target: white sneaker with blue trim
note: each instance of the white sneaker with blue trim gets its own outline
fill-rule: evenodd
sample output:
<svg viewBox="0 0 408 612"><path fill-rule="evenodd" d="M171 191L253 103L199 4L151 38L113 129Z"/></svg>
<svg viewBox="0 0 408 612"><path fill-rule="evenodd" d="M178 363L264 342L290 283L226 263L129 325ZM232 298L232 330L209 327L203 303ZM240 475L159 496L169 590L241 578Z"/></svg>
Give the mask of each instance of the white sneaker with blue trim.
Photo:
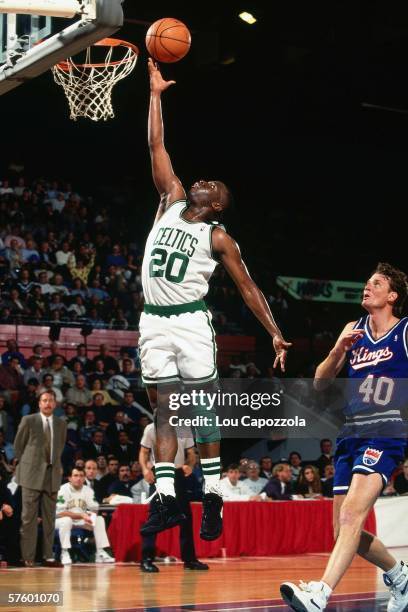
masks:
<svg viewBox="0 0 408 612"><path fill-rule="evenodd" d="M317 612L325 610L327 603L327 598L323 590L322 582L312 582L306 583L301 580L299 586L295 585L294 583L286 582L281 585L280 590L282 598L289 607L297 612Z"/></svg>
<svg viewBox="0 0 408 612"><path fill-rule="evenodd" d="M387 612L408 612L408 566L401 561L401 573L396 580L392 581L385 573L383 576L384 582L391 592L391 596L387 608Z"/></svg>

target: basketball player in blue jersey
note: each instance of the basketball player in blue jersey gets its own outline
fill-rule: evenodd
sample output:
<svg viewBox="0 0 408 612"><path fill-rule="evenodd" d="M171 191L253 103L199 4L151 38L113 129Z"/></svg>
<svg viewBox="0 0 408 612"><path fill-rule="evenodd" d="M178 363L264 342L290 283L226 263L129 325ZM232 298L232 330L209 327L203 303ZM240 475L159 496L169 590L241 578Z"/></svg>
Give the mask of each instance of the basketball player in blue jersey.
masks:
<svg viewBox="0 0 408 612"><path fill-rule="evenodd" d="M363 529L366 518L394 470L403 459L406 445L406 426L400 413L404 405L404 393L399 393L398 379L408 378L408 318L400 318L402 307L407 296L407 276L387 263L380 263L366 284L364 291L362 305L368 313L357 322L348 323L327 358L318 366L315 376L315 389L324 388L347 364L350 387L354 391L345 409L346 422L338 440L335 457L334 498L334 532L336 543L323 576L319 582L302 583L298 586L289 582L281 584L281 593L285 602L295 611L313 611L324 610L331 594L350 565L356 553L383 570L385 583L391 591L387 612L402 612L408 610L408 567L389 553L377 537Z"/></svg>
<svg viewBox="0 0 408 612"><path fill-rule="evenodd" d="M168 419L175 414L169 408L169 397L178 383L191 389L214 383L217 379L215 335L211 325L211 316L203 299L208 290L208 282L218 262L224 266L238 287L246 303L271 336L276 354L275 364L284 369L286 352L290 344L285 342L262 293L249 275L236 243L218 223L230 203L230 192L222 182L201 180L193 184L187 195L179 179L174 173L170 159L164 145L161 94L174 82L164 80L156 64L150 58L148 62L151 94L148 127L148 135L154 183L160 195L160 202L153 227L147 239L142 269L142 277L145 305L140 321L140 353L143 381L147 388L151 405L156 411L157 441L155 451L155 471L157 496L152 501L149 518L141 530L142 534L157 533L183 521L175 498L174 481L175 470L174 461L177 449L176 434ZM217 426L210 424L195 430L204 479L203 516L200 534L204 540L213 540L220 536L222 529L221 511L223 502L217 484L220 478L220 433ZM203 414L210 416L203 405Z"/></svg>

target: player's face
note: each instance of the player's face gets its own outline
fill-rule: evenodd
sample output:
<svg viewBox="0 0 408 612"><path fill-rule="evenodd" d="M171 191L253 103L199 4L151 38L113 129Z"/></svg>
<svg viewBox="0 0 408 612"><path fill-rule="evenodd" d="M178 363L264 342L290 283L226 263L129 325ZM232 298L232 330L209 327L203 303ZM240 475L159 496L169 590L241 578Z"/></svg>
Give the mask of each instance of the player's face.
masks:
<svg viewBox="0 0 408 612"><path fill-rule="evenodd" d="M226 199L224 196L225 186L221 182L213 180L209 181L202 179L192 185L188 194L188 198L194 202L202 203L217 202L219 203L224 202L222 206L222 210L218 211L214 210L214 219L220 219L224 211L227 207L225 203Z"/></svg>
<svg viewBox="0 0 408 612"><path fill-rule="evenodd" d="M375 272L366 283L363 294L362 306L368 311L371 312L372 310L381 309L390 304L395 292L391 292L389 280L384 276Z"/></svg>
<svg viewBox="0 0 408 612"><path fill-rule="evenodd" d="M280 473L280 477L284 482L288 482L290 481L292 477L292 473L290 467L291 466L285 466L281 472Z"/></svg>
<svg viewBox="0 0 408 612"><path fill-rule="evenodd" d="M290 461L292 466L297 467L300 465L301 461L298 455L292 455Z"/></svg>
<svg viewBox="0 0 408 612"><path fill-rule="evenodd" d="M129 467L122 466L119 470L119 479L122 481L128 481L130 478L130 471Z"/></svg>
<svg viewBox="0 0 408 612"><path fill-rule="evenodd" d="M231 483L231 484L236 485L239 479L240 474L238 469L234 469L232 470L228 470L227 475Z"/></svg>
<svg viewBox="0 0 408 612"><path fill-rule="evenodd" d="M74 469L71 476L70 475L69 480L72 486L76 489L80 489L83 485L85 480L85 476L83 472L78 470Z"/></svg>
<svg viewBox="0 0 408 612"><path fill-rule="evenodd" d="M258 478L260 470L259 470L258 466L254 466L250 465L247 470L247 474L248 478L254 479L254 480Z"/></svg>
<svg viewBox="0 0 408 612"><path fill-rule="evenodd" d="M94 480L96 476L97 471L97 467L96 462L87 462L85 465L85 473L86 477L90 480Z"/></svg>
<svg viewBox="0 0 408 612"><path fill-rule="evenodd" d="M331 454L332 448L332 443L329 441L325 441L327 442L323 442L321 446L323 455L324 454Z"/></svg>
<svg viewBox="0 0 408 612"><path fill-rule="evenodd" d="M56 406L56 402L54 397L53 394L45 393L43 393L39 401L39 405L40 411L43 415L47 417L51 416Z"/></svg>
<svg viewBox="0 0 408 612"><path fill-rule="evenodd" d="M308 482L313 482L314 478L314 474L312 470L310 469L306 470L305 471L305 477Z"/></svg>
<svg viewBox="0 0 408 612"><path fill-rule="evenodd" d="M109 472L112 474L117 474L119 465L119 462L115 460L111 460L113 461L109 461L108 466Z"/></svg>
<svg viewBox="0 0 408 612"><path fill-rule="evenodd" d="M204 194L213 193L213 194L217 193L218 187L217 181L209 181L202 179L195 182L190 189L190 193L197 194Z"/></svg>

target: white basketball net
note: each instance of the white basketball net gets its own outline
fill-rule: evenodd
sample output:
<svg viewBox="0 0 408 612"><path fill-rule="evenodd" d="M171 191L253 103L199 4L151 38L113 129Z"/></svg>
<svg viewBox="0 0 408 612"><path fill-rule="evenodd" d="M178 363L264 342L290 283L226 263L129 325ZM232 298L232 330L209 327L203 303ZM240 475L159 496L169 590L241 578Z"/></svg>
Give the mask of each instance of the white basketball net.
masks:
<svg viewBox="0 0 408 612"><path fill-rule="evenodd" d="M128 47L123 59L117 62L112 60L114 46L110 46L104 64L91 65L91 48L87 48L85 64L77 64L70 58L64 63L58 64L52 68L55 82L63 87L69 103L70 111L70 118L75 121L80 117L84 117L94 121L107 120L115 116L112 104L112 91L115 84L129 75L133 70L136 64L138 56L136 52L132 47ZM119 47L125 51L125 46Z"/></svg>

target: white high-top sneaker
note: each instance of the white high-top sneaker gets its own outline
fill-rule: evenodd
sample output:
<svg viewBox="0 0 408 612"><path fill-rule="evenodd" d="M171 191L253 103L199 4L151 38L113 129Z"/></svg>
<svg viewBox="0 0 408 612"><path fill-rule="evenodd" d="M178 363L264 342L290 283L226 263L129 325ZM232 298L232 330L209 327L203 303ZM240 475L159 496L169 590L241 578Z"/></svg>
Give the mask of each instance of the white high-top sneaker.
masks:
<svg viewBox="0 0 408 612"><path fill-rule="evenodd" d="M286 582L281 585L280 590L282 598L289 607L297 612L317 612L325 610L327 603L327 598L323 590L322 582L312 582L306 583L301 580L299 586L295 585L294 583Z"/></svg>
<svg viewBox="0 0 408 612"><path fill-rule="evenodd" d="M408 612L408 566L401 561L401 574L393 583L385 573L383 576L384 582L391 592L391 596L387 608L387 612Z"/></svg>
<svg viewBox="0 0 408 612"><path fill-rule="evenodd" d="M109 554L103 549L97 551L95 558L95 562L98 563L115 563L115 558L113 557Z"/></svg>
<svg viewBox="0 0 408 612"><path fill-rule="evenodd" d="M72 560L68 549L63 549L61 552L61 562L64 566L66 565L70 565L72 564Z"/></svg>

